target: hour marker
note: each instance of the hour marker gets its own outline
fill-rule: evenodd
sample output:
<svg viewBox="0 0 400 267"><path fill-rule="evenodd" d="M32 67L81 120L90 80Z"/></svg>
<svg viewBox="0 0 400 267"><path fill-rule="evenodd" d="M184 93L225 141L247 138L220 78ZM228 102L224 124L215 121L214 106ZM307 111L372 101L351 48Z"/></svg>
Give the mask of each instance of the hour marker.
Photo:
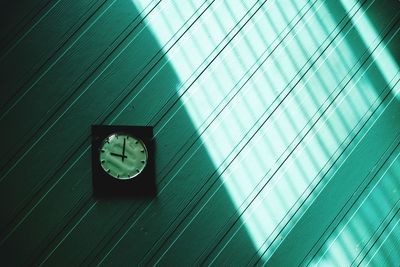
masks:
<svg viewBox="0 0 400 267"><path fill-rule="evenodd" d="M106 151L103 149L101 149L101 152L104 153Z"/></svg>
<svg viewBox="0 0 400 267"><path fill-rule="evenodd" d="M136 170L138 174L140 171L139 169Z"/></svg>
<svg viewBox="0 0 400 267"><path fill-rule="evenodd" d="M140 152L144 153L144 152L143 148Z"/></svg>
<svg viewBox="0 0 400 267"><path fill-rule="evenodd" d="M108 169L107 172L110 173L111 171L112 170Z"/></svg>
<svg viewBox="0 0 400 267"><path fill-rule="evenodd" d="M119 176L121 175L117 174L117 178L121 177Z"/></svg>
<svg viewBox="0 0 400 267"><path fill-rule="evenodd" d="M144 160L140 160L142 161L140 162L144 164L146 162Z"/></svg>
<svg viewBox="0 0 400 267"><path fill-rule="evenodd" d="M136 144L140 143L136 140L135 143Z"/></svg>
<svg viewBox="0 0 400 267"><path fill-rule="evenodd" d="M105 160L101 160L101 163L105 163Z"/></svg>

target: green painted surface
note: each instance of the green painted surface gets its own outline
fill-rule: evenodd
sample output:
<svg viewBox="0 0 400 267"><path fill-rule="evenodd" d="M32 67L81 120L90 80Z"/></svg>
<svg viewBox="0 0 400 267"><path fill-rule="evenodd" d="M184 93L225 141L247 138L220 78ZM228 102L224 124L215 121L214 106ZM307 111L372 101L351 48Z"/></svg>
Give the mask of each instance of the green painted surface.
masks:
<svg viewBox="0 0 400 267"><path fill-rule="evenodd" d="M0 211L0 258L10 266L31 265L65 266L86 265L148 265L175 266L198 265L267 265L271 266L364 264L395 266L399 264L399 181L400 104L399 99L399 3L395 1L271 1L152 1L148 0L66 1L35 1L8 2L1 10L2 28L0 36L0 123L3 152L0 156L0 200L3 204ZM92 194L90 162L90 124L153 125L155 134L158 196L153 199L95 199Z"/></svg>

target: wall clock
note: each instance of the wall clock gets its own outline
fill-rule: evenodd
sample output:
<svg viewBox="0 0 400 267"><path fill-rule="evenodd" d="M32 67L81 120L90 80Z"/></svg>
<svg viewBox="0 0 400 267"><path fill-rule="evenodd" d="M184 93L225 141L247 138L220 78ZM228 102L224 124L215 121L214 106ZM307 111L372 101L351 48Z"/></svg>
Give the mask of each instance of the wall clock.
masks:
<svg viewBox="0 0 400 267"><path fill-rule="evenodd" d="M104 171L105 171L111 176L117 179L132 179L139 175L143 171L146 166L148 158L147 149L143 141L129 134L123 133L114 133L104 139L101 145L99 153L100 163Z"/></svg>
<svg viewBox="0 0 400 267"><path fill-rule="evenodd" d="M94 194L98 196L104 196L127 195L133 196L138 195L152 195L156 194L154 172L154 161L153 134L152 127L144 126L124 126L92 125L92 175Z"/></svg>

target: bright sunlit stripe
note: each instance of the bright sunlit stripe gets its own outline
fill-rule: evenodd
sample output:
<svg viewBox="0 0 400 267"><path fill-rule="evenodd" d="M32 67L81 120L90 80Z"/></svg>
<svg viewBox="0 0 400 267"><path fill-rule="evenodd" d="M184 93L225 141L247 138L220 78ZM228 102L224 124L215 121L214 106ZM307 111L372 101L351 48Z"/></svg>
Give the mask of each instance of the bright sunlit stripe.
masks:
<svg viewBox="0 0 400 267"><path fill-rule="evenodd" d="M276 112L250 141L251 136L268 116L267 107L274 104L273 100L281 98L288 84L294 85L292 79L298 75L299 69L306 69L310 64L307 60L322 52L317 48L329 36L339 32L335 27L338 19L320 2L313 7L305 1L287 1L269 1L251 20L200 77L193 86L189 87L191 78L210 62L210 55L216 55L215 48L220 49L230 40L226 36L231 30L238 29L250 15L244 15L249 10L255 12L258 7L257 1L233 2L220 2L212 6L175 47L167 55L183 85L178 90L183 104L199 133L208 152L221 174L221 178L239 212L244 212L243 219L254 244L262 252L268 246L279 223L298 200L304 198L308 186L329 160L362 116L377 98L376 90L367 76L359 74L357 82L351 80L344 91L344 95L324 118L328 123L320 123L318 130L308 137L282 169L278 171L273 182L263 189L260 196L251 202L272 169L277 168L287 150L293 147L292 141L298 141L305 133L304 127L310 127L309 121L318 118L318 109L330 96L348 75L350 69L360 67L342 32L312 70L298 85ZM149 23L155 36L163 43L170 34L174 25L186 8L193 8L188 4L182 6L178 4L173 14L171 10L153 18ZM380 45L381 54L374 52L380 39L375 31L375 36L369 35L364 41L380 68L386 80L392 79L398 68L388 52ZM357 30L372 27L364 13L359 10L353 22ZM288 30L284 27L294 18L301 15L305 15L294 31L287 36L283 44L277 44ZM260 64L261 59L268 59L248 83L244 82L250 77L248 72ZM358 4L346 4L346 10L351 18L358 9ZM278 45L272 57L266 58L274 45ZM244 149L232 163L233 158L244 146ZM239 92L229 104L225 101Z"/></svg>

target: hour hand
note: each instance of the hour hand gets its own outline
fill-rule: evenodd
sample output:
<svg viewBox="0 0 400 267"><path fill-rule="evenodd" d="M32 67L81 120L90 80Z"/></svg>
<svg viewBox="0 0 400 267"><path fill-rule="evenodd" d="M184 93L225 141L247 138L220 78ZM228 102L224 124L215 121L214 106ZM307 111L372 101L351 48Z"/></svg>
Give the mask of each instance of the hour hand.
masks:
<svg viewBox="0 0 400 267"><path fill-rule="evenodd" d="M128 156L119 154L111 152L109 153L114 156L121 157L122 161L125 157L126 159L127 157Z"/></svg>

